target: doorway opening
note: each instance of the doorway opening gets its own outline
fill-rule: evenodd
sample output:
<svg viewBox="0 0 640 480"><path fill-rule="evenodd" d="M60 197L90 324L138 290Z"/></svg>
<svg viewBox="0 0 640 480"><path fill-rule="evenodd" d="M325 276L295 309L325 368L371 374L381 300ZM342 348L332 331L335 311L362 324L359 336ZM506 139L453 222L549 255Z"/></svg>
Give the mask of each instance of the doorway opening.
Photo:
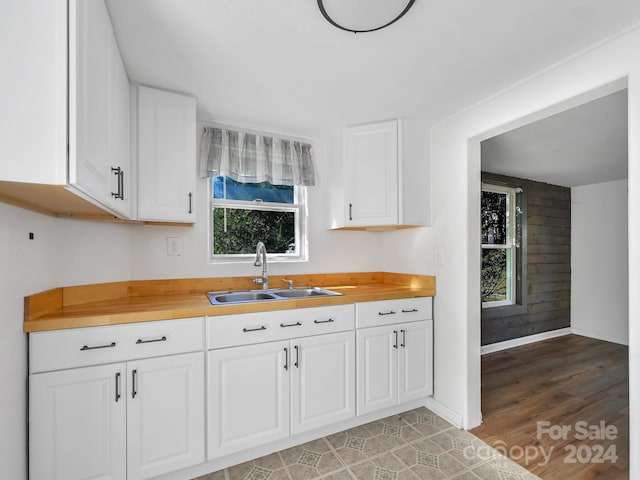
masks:
<svg viewBox="0 0 640 480"><path fill-rule="evenodd" d="M627 133L627 87L618 82L559 106L480 138L482 180L481 207L481 281L483 306L481 317L482 425L472 432L543 478L605 472L610 478L629 478L628 411L628 328ZM611 439L581 438L581 428L609 429ZM557 438L549 433L554 428L567 433ZM571 451L580 452L581 457L571 464ZM602 450L603 461L595 457Z"/></svg>

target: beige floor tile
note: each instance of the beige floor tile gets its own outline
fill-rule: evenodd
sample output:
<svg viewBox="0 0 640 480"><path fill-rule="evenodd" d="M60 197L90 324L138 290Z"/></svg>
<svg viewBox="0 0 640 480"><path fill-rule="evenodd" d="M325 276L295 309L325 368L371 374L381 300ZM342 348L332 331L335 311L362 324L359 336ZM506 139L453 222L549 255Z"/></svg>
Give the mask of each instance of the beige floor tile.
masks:
<svg viewBox="0 0 640 480"><path fill-rule="evenodd" d="M207 475L193 480L443 480L534 480L538 478L493 449L470 433L456 428L426 408L418 408L402 414L389 417L325 437Z"/></svg>

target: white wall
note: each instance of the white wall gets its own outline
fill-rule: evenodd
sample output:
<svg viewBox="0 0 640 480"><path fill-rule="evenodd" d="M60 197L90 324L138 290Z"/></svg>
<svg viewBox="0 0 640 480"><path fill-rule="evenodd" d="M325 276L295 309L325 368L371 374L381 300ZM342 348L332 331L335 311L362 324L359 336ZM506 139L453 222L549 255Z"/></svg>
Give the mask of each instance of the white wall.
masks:
<svg viewBox="0 0 640 480"><path fill-rule="evenodd" d="M38 214L25 212L19 209L0 203L0 382L2 393L0 397L0 465L2 465L2 478L21 479L26 478L26 416L27 360L26 337L22 332L23 312L23 299L26 295L55 286L55 223L53 219L44 217ZM36 235L34 240L28 240L29 231Z"/></svg>
<svg viewBox="0 0 640 480"><path fill-rule="evenodd" d="M572 188L571 263L572 267L571 286L571 328L574 333L607 341L628 345L629 300L628 289L628 268L627 179Z"/></svg>
<svg viewBox="0 0 640 480"><path fill-rule="evenodd" d="M588 92L617 81L614 91L628 84L629 104L629 292L640 292L640 132L640 58L637 54L640 44L640 31L636 30L575 57L517 85L474 107L434 126L432 132L433 225L430 234L420 230L388 234L385 240L385 265L399 265L402 270L414 265L420 269L433 267L433 260L428 251L439 245L445 246L444 265L432 269L437 276L437 295L435 303L435 400L461 416L466 427L472 427L481 423L480 396L480 254L477 243L480 233L479 211L480 205L480 141L511 129L590 100ZM631 296L629 304L630 384L630 405L640 405L640 300L640 296ZM631 425L631 452L640 449L640 415L634 415L632 406ZM634 474L640 476L640 459L634 458L631 463ZM598 92L599 96L612 92L606 88Z"/></svg>

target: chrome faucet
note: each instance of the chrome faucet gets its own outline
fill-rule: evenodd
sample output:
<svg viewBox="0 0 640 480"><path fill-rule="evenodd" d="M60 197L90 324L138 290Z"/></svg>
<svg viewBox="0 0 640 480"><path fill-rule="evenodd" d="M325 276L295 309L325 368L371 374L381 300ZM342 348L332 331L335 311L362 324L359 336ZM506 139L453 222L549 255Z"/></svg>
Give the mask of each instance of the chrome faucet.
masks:
<svg viewBox="0 0 640 480"><path fill-rule="evenodd" d="M269 289L268 283L267 264L267 255L266 248L263 242L259 241L256 248L256 257L254 262L254 266L262 266L262 274L261 278L255 278L251 280L255 284L261 284L263 290ZM262 254L262 260L260 257Z"/></svg>

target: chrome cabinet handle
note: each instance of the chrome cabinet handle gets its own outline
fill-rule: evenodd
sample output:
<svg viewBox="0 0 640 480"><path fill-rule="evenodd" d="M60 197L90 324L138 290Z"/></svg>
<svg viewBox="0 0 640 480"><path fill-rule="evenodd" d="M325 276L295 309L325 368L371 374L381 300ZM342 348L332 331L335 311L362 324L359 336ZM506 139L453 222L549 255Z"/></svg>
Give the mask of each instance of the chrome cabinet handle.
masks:
<svg viewBox="0 0 640 480"><path fill-rule="evenodd" d="M135 370L132 370L132 398L135 398L138 392L137 391L137 369L133 369Z"/></svg>
<svg viewBox="0 0 640 480"><path fill-rule="evenodd" d="M298 346L294 346L294 347L296 354L296 362L295 360L294 366L297 368L299 368L299 348Z"/></svg>
<svg viewBox="0 0 640 480"><path fill-rule="evenodd" d="M258 331L265 330L268 328L264 325L256 328L243 328L243 333Z"/></svg>
<svg viewBox="0 0 640 480"><path fill-rule="evenodd" d="M167 341L167 337L165 336L162 337L157 339L146 340L140 339L139 338L136 342L136 344L144 344L149 343L162 342Z"/></svg>
<svg viewBox="0 0 640 480"><path fill-rule="evenodd" d="M298 322L294 323L288 324L281 323L280 326L280 327L284 328L289 327L302 326L302 323Z"/></svg>
<svg viewBox="0 0 640 480"><path fill-rule="evenodd" d="M81 349L80 347L80 351L86 351L99 349L110 348L116 347L116 342L110 342L112 343L106 345L92 346L84 345Z"/></svg>
<svg viewBox="0 0 640 480"><path fill-rule="evenodd" d="M285 359L284 369L287 370L288 370L288 348L285 347L284 349Z"/></svg>
<svg viewBox="0 0 640 480"><path fill-rule="evenodd" d="M121 379L121 374L122 373L118 372L115 375L115 402L118 402L121 397L120 389Z"/></svg>
<svg viewBox="0 0 640 480"><path fill-rule="evenodd" d="M191 214L192 214L192 194L193 193L189 192L188 197L189 202L189 206L188 213Z"/></svg>
<svg viewBox="0 0 640 480"><path fill-rule="evenodd" d="M402 342L400 345L401 347L406 348L406 330L402 329L401 328L402 338Z"/></svg>
<svg viewBox="0 0 640 480"><path fill-rule="evenodd" d="M326 320L314 320L315 325L316 324L333 323L334 321L334 319L330 318Z"/></svg>
<svg viewBox="0 0 640 480"><path fill-rule="evenodd" d="M396 313L397 312L390 310L392 311L385 312L381 312L377 313L381 316L390 315L395 315Z"/></svg>
<svg viewBox="0 0 640 480"><path fill-rule="evenodd" d="M420 310L413 308L415 309L408 310L402 309L402 313L414 313L419 311Z"/></svg>
<svg viewBox="0 0 640 480"><path fill-rule="evenodd" d="M393 347L395 349L399 348L398 347L398 332L397 330L393 330L393 332L395 336L395 341Z"/></svg>

